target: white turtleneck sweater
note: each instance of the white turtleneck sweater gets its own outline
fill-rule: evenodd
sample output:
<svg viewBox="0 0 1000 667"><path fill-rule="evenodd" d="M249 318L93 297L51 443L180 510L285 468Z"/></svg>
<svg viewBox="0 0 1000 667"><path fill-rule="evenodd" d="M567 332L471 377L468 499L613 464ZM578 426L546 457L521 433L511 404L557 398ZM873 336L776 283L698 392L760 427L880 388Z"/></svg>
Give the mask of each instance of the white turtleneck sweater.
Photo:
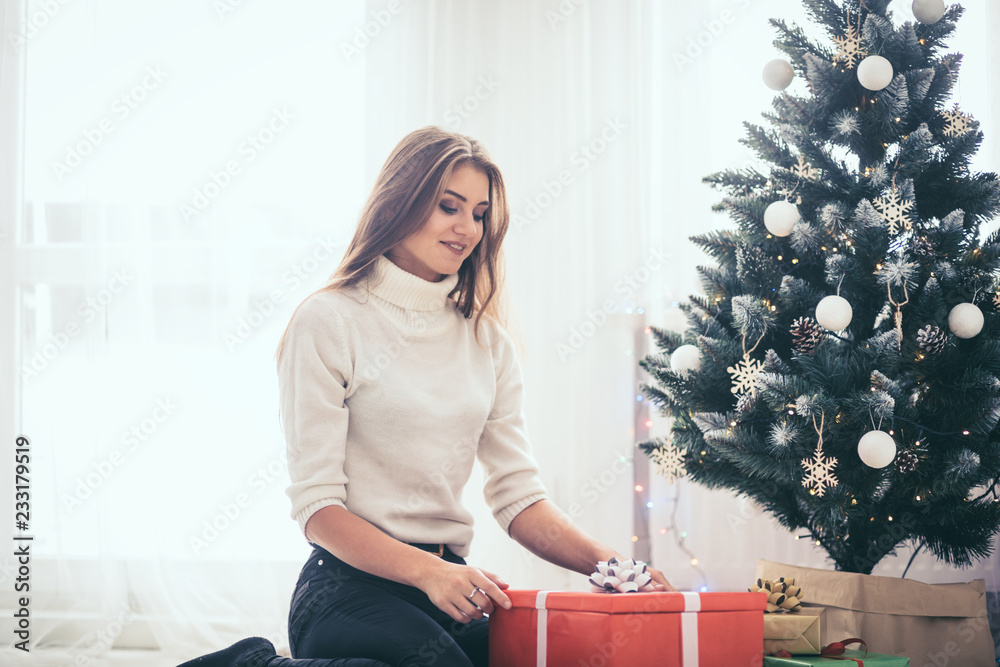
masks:
<svg viewBox="0 0 1000 667"><path fill-rule="evenodd" d="M477 457L486 471L485 498L505 532L518 512L546 496L525 430L521 371L510 336L492 320L484 316L479 327L484 349L474 340L474 319L466 319L448 295L458 283L457 273L435 283L416 277L380 255L369 280L344 291L322 291L307 298L291 320L278 369L281 417L287 445L292 513L304 531L309 518L323 506L340 505L398 540L413 543L445 543L460 557L468 554L474 519L459 501Z"/></svg>

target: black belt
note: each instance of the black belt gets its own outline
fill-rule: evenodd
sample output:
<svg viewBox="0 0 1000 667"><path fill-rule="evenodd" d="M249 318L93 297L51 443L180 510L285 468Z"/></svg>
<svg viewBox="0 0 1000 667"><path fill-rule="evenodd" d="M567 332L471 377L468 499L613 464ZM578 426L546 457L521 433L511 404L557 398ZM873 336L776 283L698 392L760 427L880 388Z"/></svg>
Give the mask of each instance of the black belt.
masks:
<svg viewBox="0 0 1000 667"><path fill-rule="evenodd" d="M433 544L409 543L410 546L429 552L438 557L442 557L448 548L446 544L440 543Z"/></svg>

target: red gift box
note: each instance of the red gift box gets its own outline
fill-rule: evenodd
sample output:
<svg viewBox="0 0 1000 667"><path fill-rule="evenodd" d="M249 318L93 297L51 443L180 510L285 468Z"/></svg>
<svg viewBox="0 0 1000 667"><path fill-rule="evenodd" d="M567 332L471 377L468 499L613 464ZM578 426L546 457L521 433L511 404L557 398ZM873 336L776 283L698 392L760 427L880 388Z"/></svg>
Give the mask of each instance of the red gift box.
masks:
<svg viewBox="0 0 1000 667"><path fill-rule="evenodd" d="M509 611L497 606L489 621L490 667L529 667L533 665L556 667L696 667L758 667L762 664L763 612L766 606L766 593L671 593L661 592L616 594L579 592L506 590L514 606Z"/></svg>

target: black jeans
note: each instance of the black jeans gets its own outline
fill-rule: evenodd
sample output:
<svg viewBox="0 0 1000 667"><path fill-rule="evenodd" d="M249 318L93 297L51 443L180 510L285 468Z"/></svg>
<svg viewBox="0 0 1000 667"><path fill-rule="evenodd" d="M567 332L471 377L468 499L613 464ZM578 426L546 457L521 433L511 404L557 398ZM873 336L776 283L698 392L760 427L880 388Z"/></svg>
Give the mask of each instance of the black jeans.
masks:
<svg viewBox="0 0 1000 667"><path fill-rule="evenodd" d="M437 608L421 590L366 573L345 563L320 547L316 547L300 572L291 603L288 626L290 647L294 658L368 658L399 666L488 667L488 618L461 624ZM465 560L446 550L443 559L464 565Z"/></svg>

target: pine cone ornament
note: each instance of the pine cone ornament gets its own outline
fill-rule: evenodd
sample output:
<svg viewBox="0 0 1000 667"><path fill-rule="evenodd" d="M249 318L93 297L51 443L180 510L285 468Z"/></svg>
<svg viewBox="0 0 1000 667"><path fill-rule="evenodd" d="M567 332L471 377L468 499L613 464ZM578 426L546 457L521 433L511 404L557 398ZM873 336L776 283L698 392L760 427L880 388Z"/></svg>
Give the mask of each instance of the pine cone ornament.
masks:
<svg viewBox="0 0 1000 667"><path fill-rule="evenodd" d="M930 354L936 354L942 351L947 341L947 334L940 328L934 325L926 325L919 330L917 334L917 341L920 348Z"/></svg>
<svg viewBox="0 0 1000 667"><path fill-rule="evenodd" d="M911 451L905 450L901 450L897 455L894 462L896 469L902 474L907 474L916 470L918 463L918 456Z"/></svg>
<svg viewBox="0 0 1000 667"><path fill-rule="evenodd" d="M766 613L770 613L782 611L797 612L801 610L802 590L796 583L795 579L786 579L782 577L775 581L764 579L757 579L756 584L748 588L749 593L762 591L768 594Z"/></svg>
<svg viewBox="0 0 1000 667"><path fill-rule="evenodd" d="M812 317L802 317L795 320L790 329L795 349L803 354L811 354L820 341L823 334L822 329L818 323Z"/></svg>
<svg viewBox="0 0 1000 667"><path fill-rule="evenodd" d="M919 256L928 257L935 255L935 248L932 242L925 237L919 237L914 240L912 248L914 253Z"/></svg>
<svg viewBox="0 0 1000 667"><path fill-rule="evenodd" d="M870 376L870 385L874 391L875 390L883 391L887 388L889 380L884 374L877 370L873 370Z"/></svg>

